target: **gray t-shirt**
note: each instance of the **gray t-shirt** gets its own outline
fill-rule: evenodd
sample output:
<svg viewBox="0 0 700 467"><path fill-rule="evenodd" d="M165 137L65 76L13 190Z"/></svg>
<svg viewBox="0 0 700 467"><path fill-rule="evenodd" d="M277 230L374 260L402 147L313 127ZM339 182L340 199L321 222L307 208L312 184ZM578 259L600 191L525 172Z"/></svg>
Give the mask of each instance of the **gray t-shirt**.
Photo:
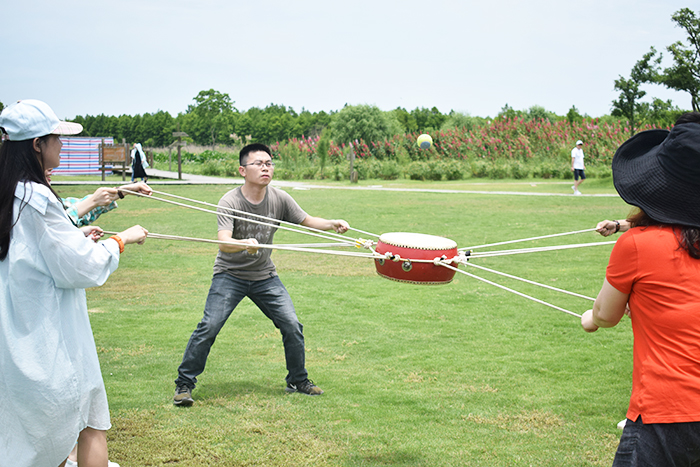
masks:
<svg viewBox="0 0 700 467"><path fill-rule="evenodd" d="M268 223L271 222L252 216L246 216L239 212L227 211L226 207L283 221L299 224L308 216L288 193L268 185L264 200L257 205L249 202L243 195L239 186L224 195L219 202L218 212L247 218ZM256 281L265 279L276 275L276 269L270 257L272 249L262 248L253 256L246 251L231 253L218 252L213 269L214 274L225 272L244 280ZM274 235L278 228L219 215L218 220L218 230L229 230L233 232L233 239L238 240L254 238L261 244L272 244Z"/></svg>

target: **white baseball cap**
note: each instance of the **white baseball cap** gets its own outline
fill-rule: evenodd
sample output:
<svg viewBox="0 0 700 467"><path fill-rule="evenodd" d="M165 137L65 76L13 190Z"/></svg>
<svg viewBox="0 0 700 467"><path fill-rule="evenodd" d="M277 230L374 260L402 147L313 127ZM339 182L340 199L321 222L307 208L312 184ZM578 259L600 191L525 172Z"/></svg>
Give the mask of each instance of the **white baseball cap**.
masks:
<svg viewBox="0 0 700 467"><path fill-rule="evenodd" d="M82 125L77 123L60 121L51 108L44 102L32 99L18 101L5 108L0 115L0 126L8 136L9 141L23 141L52 134L63 135L72 135L80 133L83 129Z"/></svg>
<svg viewBox="0 0 700 467"><path fill-rule="evenodd" d="M576 145L583 145L583 142L580 140L579 139L576 143Z"/></svg>

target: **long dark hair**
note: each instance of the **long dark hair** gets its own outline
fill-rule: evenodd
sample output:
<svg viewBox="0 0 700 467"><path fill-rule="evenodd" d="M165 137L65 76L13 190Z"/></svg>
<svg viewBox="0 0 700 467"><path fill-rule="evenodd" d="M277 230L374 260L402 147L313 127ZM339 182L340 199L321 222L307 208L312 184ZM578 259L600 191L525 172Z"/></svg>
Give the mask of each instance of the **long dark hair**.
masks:
<svg viewBox="0 0 700 467"><path fill-rule="evenodd" d="M16 221L13 222L13 208L15 188L18 183L34 182L46 186L56 195L46 179L42 160L33 147L33 139L22 141L4 141L0 146L0 261L5 259L9 250L11 231ZM39 144L46 144L50 135L39 138ZM27 204L23 202L17 215L18 220L22 210Z"/></svg>
<svg viewBox="0 0 700 467"><path fill-rule="evenodd" d="M679 248L686 250L691 257L695 259L700 259L700 228L680 225L672 225L674 233L679 244ZM631 214L627 220L630 222L630 228L637 227L644 227L662 225L669 225L656 221L650 217L640 208L638 212Z"/></svg>

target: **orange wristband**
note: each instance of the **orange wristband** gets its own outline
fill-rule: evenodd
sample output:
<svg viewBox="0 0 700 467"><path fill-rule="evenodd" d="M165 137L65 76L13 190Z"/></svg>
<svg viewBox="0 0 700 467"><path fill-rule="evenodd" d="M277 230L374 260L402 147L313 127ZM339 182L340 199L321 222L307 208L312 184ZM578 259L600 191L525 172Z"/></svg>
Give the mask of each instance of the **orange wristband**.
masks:
<svg viewBox="0 0 700 467"><path fill-rule="evenodd" d="M114 235L109 238L114 240L118 243L119 247L119 250L120 254L124 252L124 243L122 239L117 235Z"/></svg>

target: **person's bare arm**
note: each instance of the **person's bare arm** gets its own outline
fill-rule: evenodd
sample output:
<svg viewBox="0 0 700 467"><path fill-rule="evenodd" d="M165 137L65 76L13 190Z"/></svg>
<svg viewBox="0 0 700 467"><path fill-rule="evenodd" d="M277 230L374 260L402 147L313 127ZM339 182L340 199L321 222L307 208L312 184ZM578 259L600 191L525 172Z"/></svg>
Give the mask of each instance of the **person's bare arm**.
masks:
<svg viewBox="0 0 700 467"><path fill-rule="evenodd" d="M593 309L587 311L582 315L581 322L584 329L588 332L594 332L600 327L612 327L618 324L625 312L630 294L624 294L616 289L605 279L602 287L594 303Z"/></svg>
<svg viewBox="0 0 700 467"><path fill-rule="evenodd" d="M605 237L613 234L619 232L625 232L630 229L630 224L627 220L621 219L623 220L605 220L598 223L596 227L596 231Z"/></svg>
<svg viewBox="0 0 700 467"><path fill-rule="evenodd" d="M247 245L229 244L231 243L223 244L219 244L220 251L227 253L237 253L246 250L251 254L255 254L259 249L252 246L257 245L258 241L254 238L247 238L249 239L237 240L234 241L245 244ZM227 230L220 230L218 233L218 241L233 241L232 234L234 232Z"/></svg>
<svg viewBox="0 0 700 467"><path fill-rule="evenodd" d="M319 230L327 231L332 229L341 234L346 232L349 228L349 224L343 220L335 219L331 220L312 216L307 216L301 224L301 225Z"/></svg>

